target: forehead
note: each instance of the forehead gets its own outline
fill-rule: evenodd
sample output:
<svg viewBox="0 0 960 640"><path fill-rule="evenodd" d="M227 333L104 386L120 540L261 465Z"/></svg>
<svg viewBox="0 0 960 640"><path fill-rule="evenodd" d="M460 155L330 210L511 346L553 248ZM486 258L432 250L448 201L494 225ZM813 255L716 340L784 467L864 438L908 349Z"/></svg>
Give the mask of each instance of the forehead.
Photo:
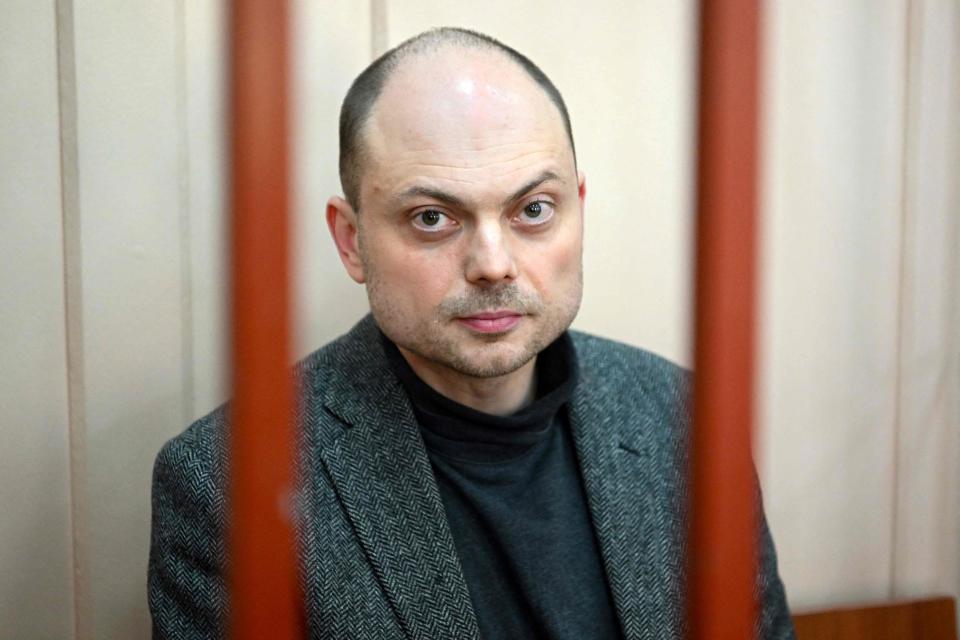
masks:
<svg viewBox="0 0 960 640"><path fill-rule="evenodd" d="M371 114L364 137L369 156L363 190L390 191L404 188L418 179L458 183L460 189L477 189L513 177L522 183L528 173L546 170L570 174L574 173L572 152L559 110L521 67L498 52L448 49L440 52L418 55L404 61L389 79Z"/></svg>

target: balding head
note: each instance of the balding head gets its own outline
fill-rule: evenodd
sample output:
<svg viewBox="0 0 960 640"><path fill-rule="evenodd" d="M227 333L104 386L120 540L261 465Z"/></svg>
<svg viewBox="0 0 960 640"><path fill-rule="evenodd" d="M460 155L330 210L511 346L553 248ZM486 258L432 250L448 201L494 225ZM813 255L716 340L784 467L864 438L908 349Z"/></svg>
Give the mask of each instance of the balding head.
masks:
<svg viewBox="0 0 960 640"><path fill-rule="evenodd" d="M568 113L561 94L546 75L530 60L515 50L488 36L465 29L444 27L425 32L406 41L382 55L362 72L352 84L342 105L340 117L340 179L346 198L358 212L360 207L361 178L372 155L366 136L371 121L377 113L381 97L390 84L399 85L397 92L408 95L427 91L432 83L434 91L443 88L436 86L438 80L453 80L452 87L467 91L470 75L461 73L457 78L455 72L462 68L465 55L480 65L480 72L490 71L498 81L507 73L515 83L519 78L533 87L553 105L569 142L571 155L575 158L572 130ZM486 90L487 96L495 99L496 82L487 82L473 88L480 91ZM503 108L509 108L509 102L503 102Z"/></svg>

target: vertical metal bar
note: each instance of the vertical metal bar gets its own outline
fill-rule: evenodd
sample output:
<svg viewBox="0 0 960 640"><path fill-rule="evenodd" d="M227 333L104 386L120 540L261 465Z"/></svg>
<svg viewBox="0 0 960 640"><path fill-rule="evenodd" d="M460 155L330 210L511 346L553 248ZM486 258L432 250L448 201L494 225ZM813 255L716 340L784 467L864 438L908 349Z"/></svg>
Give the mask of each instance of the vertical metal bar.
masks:
<svg viewBox="0 0 960 640"><path fill-rule="evenodd" d="M759 17L758 0L702 0L700 18L699 101L697 217L694 422L691 457L692 491L688 599L691 639L751 639L756 617L757 509L751 451L753 412L756 209Z"/></svg>
<svg viewBox="0 0 960 640"><path fill-rule="evenodd" d="M231 638L289 639L299 636L299 596L291 507L294 473L293 379L290 369L291 352L288 235L288 9L285 1L233 0L230 18L230 59L232 255L232 308L233 400L231 406L230 527L228 540Z"/></svg>

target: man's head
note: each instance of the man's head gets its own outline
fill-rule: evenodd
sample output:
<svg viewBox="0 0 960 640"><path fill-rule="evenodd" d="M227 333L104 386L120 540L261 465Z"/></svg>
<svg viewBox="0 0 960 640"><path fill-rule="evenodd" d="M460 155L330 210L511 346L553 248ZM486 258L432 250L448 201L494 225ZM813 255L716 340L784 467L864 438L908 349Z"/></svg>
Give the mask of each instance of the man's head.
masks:
<svg viewBox="0 0 960 640"><path fill-rule="evenodd" d="M345 101L341 118L341 178L347 199L331 197L326 217L347 271L357 282L366 283L371 309L381 329L411 358L430 368L475 377L500 377L523 366L570 325L579 307L582 288L582 226L584 183L576 167L569 121L559 93L540 71L525 58L488 37L462 30L445 29L424 33L382 56L357 78Z"/></svg>
<svg viewBox="0 0 960 640"><path fill-rule="evenodd" d="M538 84L560 113L574 156L575 152L571 125L566 105L559 91L548 77L527 57L497 40L480 33L460 28L439 28L419 34L385 53L372 63L354 80L342 104L339 127L340 146L339 165L341 182L346 198L357 212L360 208L359 187L366 151L363 142L362 131L388 79L403 62L413 56L420 54L436 53L442 48L488 51L502 54L522 68L532 80Z"/></svg>

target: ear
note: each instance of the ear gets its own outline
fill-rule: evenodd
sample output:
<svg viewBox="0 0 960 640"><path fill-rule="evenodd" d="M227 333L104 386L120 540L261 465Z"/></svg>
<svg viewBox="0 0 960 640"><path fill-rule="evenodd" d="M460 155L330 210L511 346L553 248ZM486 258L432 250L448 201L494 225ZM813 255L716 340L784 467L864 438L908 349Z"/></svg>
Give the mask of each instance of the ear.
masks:
<svg viewBox="0 0 960 640"><path fill-rule="evenodd" d="M328 200L326 215L329 230L338 251L339 256L349 276L358 283L364 283L365 279L362 261L360 257L358 239L358 224L356 214L349 202L339 196L333 196Z"/></svg>
<svg viewBox="0 0 960 640"><path fill-rule="evenodd" d="M585 175L583 171L578 171L578 196L580 204L581 213L581 217L583 216L585 209L586 186L586 182Z"/></svg>

